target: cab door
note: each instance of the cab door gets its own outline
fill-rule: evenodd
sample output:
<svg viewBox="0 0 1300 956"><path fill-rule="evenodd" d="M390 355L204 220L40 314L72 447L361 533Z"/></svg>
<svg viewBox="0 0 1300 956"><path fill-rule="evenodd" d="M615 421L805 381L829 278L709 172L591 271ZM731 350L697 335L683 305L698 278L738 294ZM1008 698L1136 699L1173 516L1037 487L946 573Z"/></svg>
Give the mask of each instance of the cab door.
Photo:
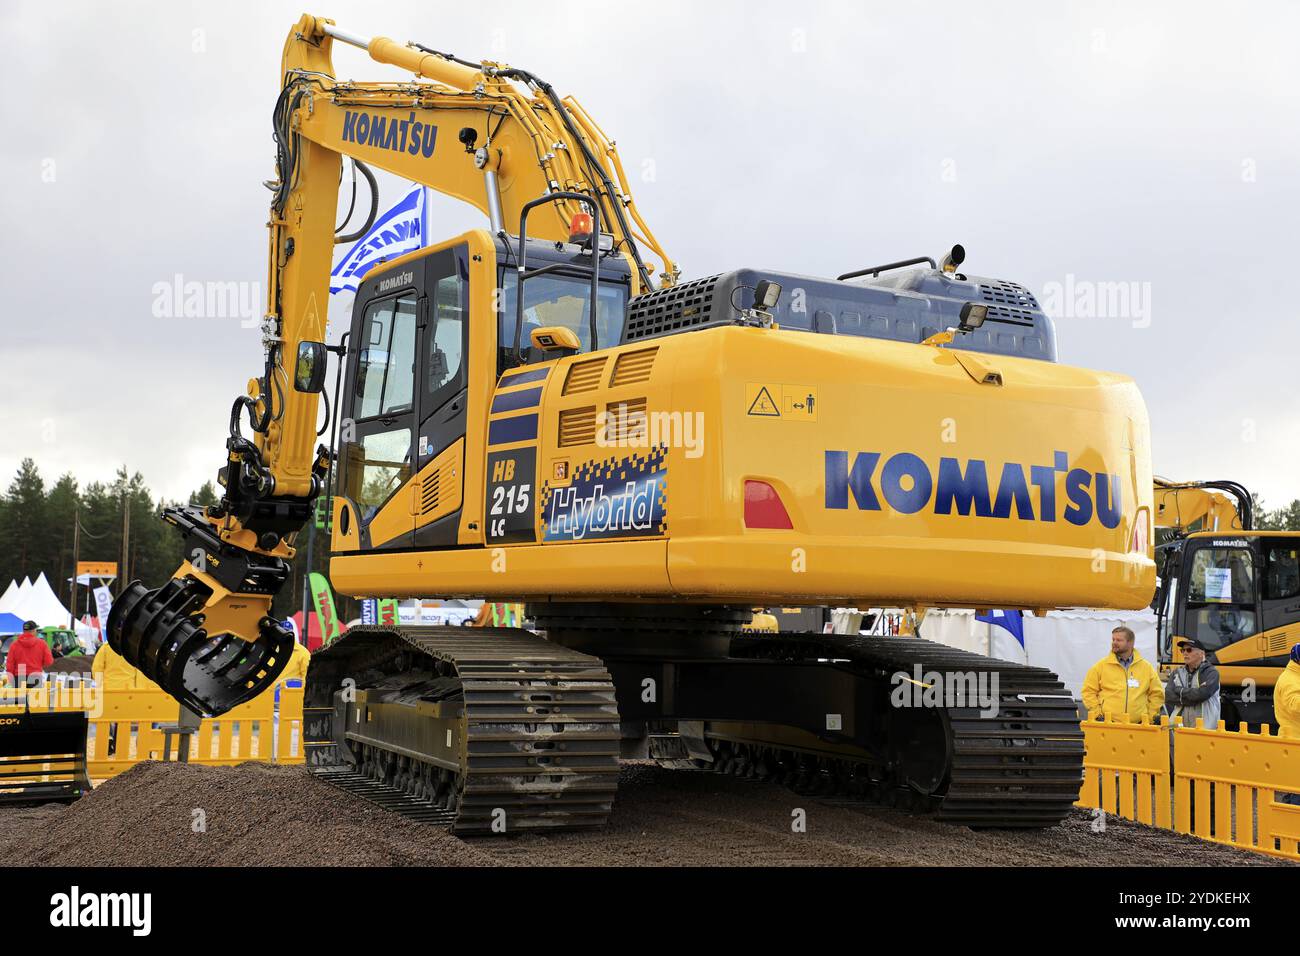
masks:
<svg viewBox="0 0 1300 956"><path fill-rule="evenodd" d="M409 267L364 283L358 291L349 351L348 385L342 410L343 420L340 441L341 490L353 505L360 550L409 548L413 531L409 491L415 445L417 348L421 308L420 268Z"/></svg>
<svg viewBox="0 0 1300 956"><path fill-rule="evenodd" d="M425 260L424 308L419 329L419 386L417 390L416 473L412 491L413 542L419 548L456 546L463 501L468 394L469 314L469 245L462 243L433 252Z"/></svg>

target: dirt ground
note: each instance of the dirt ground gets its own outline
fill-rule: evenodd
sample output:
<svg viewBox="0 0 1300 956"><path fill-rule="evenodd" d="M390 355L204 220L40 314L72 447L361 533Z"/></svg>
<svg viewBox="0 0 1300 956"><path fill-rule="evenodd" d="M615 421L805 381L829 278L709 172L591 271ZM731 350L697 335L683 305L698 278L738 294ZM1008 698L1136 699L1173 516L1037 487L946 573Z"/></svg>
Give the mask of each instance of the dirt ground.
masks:
<svg viewBox="0 0 1300 956"><path fill-rule="evenodd" d="M612 823L601 832L464 840L388 812L310 777L302 768L251 764L230 768L145 763L104 784L72 806L0 807L0 865L210 865L625 866L652 865L753 866L1057 865L1080 866L1276 865L1280 861L1112 818L1102 832L1094 832L1089 815L1075 812L1061 827L1037 831L971 831L894 811L841 804L800 796L775 785L635 764L625 765ZM807 832L792 832L793 812L806 811Z"/></svg>

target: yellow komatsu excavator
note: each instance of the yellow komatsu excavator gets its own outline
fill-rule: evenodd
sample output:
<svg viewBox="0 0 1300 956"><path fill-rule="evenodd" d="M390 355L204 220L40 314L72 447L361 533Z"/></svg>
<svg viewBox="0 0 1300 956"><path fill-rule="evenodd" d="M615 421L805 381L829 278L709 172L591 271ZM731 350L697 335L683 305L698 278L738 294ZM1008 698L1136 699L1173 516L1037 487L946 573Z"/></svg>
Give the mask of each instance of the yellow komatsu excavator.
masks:
<svg viewBox="0 0 1300 956"><path fill-rule="evenodd" d="M284 665L292 637L267 613L317 495L331 496L331 581L344 595L477 597L525 603L536 628L358 627L314 657L307 677L307 742L313 772L400 811L468 833L601 825L611 811L620 757L736 773L928 811L957 824L1038 827L1058 823L1078 796L1083 745L1072 700L1054 675L909 638L744 632L754 606L1146 607L1153 591L1152 490L1147 415L1136 386L1124 376L1058 365L1052 323L1023 285L961 274L964 249L853 270L832 279L745 268L685 282L638 213L614 145L580 106L528 71L354 34L307 15L288 34L272 125L278 149L271 213L264 370L233 408L220 505L165 513L185 537L188 559L161 589L132 584L108 622L111 645L195 712L218 714L263 689ZM374 267L361 280L350 325L337 345L326 345L325 310L343 158L456 196L484 211L490 224ZM331 57L340 41L414 76L384 84L336 80ZM338 355L328 444L316 445L328 354Z"/></svg>
<svg viewBox="0 0 1300 956"><path fill-rule="evenodd" d="M1157 546L1159 585L1152 606L1156 613L1159 660L1165 672L1183 663L1176 646L1180 638L1194 638L1213 654L1220 675L1222 718L1230 730L1247 725L1275 725L1272 689L1289 660L1289 652L1300 640L1300 531L1262 531L1253 529L1253 498L1245 487L1234 481L1172 482L1158 477L1154 480L1155 526L1168 531L1168 539Z"/></svg>

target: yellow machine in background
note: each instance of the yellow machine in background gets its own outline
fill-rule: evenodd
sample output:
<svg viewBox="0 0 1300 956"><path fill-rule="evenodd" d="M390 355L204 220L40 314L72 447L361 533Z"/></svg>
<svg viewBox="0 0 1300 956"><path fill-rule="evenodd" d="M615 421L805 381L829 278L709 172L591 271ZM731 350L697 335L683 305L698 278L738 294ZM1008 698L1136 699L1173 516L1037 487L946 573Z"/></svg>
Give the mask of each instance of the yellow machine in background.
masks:
<svg viewBox="0 0 1300 956"><path fill-rule="evenodd" d="M833 280L746 268L685 282L636 212L614 146L580 107L528 72L350 34L319 18L303 17L287 38L275 124L278 143L264 373L234 405L219 507L167 511L192 557L162 589L131 585L108 622L112 645L191 708L216 714L254 693L284 667L287 636L265 613L316 494L332 495L331 580L343 594L523 599L541 635L521 628L358 627L314 656L308 675L306 736L315 773L411 814L468 833L601 825L611 811L620 756L741 774L932 811L947 821L986 826L1054 825L1078 797L1082 748L1073 701L1054 675L912 639L743 631L757 605L1145 607L1154 589L1152 483L1146 408L1127 377L1056 364L1053 325L1022 285L960 274L964 249L853 271ZM323 322L342 156L458 196L486 211L490 224L374 267L359 284L351 324L338 346L326 346ZM397 83L337 82L330 60L335 39L416 75ZM328 353L342 361L331 443L314 448ZM963 673L988 694L921 701L895 691L946 685Z"/></svg>
<svg viewBox="0 0 1300 956"><path fill-rule="evenodd" d="M1158 653L1163 672L1182 664L1176 645L1180 637L1196 637L1214 656L1221 680L1222 718L1231 730L1240 724L1275 725L1272 701L1276 680L1288 663L1290 649L1300 641L1300 531L1254 531L1252 495L1241 485L1230 481L1178 483L1155 479L1156 526L1168 529L1172 537L1157 548L1161 582L1153 604L1158 616Z"/></svg>

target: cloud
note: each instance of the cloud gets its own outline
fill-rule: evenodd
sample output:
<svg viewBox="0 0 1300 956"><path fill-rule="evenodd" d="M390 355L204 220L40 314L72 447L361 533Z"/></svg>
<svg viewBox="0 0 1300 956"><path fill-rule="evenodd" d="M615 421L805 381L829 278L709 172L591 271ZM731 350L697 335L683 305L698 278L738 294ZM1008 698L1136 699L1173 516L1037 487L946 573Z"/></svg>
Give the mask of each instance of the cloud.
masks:
<svg viewBox="0 0 1300 956"><path fill-rule="evenodd" d="M1292 4L1266 4L1248 17L1187 17L1179 5L1009 4L982 11L960 3L866 8L834 4L500 4L470 7L334 2L330 14L345 28L523 65L576 96L619 144L643 212L690 277L748 264L822 275L965 244L971 273L1014 279L1037 291L1072 274L1083 281L1150 283L1150 326L1117 319L1062 319L1061 361L1134 375L1150 407L1157 471L1175 478L1236 477L1274 502L1300 496L1294 374L1298 327L1279 250L1290 248L1300 195L1300 124L1288 122L1300 74L1291 46L1300 15ZM0 18L8 43L0 72L13 94L0 107L7 142L0 158L0 273L6 292L3 469L32 454L46 471L107 478L122 463L174 498L216 474L230 401L260 364L258 336L235 321L155 316L153 287L178 275L214 282L262 282L271 155L270 120L283 35L302 11L296 0L234 8L216 2L108 9L96 4L9 3ZM335 57L340 76L369 79L400 75L342 48ZM446 202L433 221L450 236L478 218Z"/></svg>

